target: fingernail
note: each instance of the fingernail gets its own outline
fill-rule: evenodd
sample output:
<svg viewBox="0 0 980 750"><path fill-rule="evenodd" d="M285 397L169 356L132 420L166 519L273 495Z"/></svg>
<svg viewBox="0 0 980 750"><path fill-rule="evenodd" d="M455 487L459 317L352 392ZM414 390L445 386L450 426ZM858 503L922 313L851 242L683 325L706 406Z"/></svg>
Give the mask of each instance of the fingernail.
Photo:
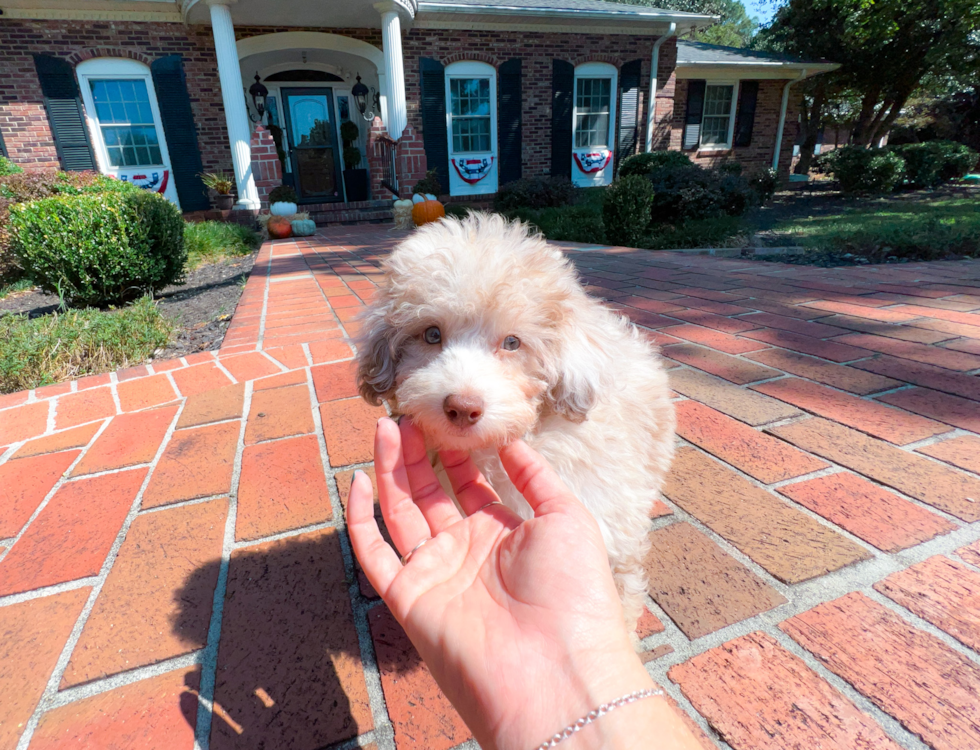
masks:
<svg viewBox="0 0 980 750"><path fill-rule="evenodd" d="M396 423L401 426L402 421L405 417L405 415L404 414L397 416Z"/></svg>
<svg viewBox="0 0 980 750"><path fill-rule="evenodd" d="M366 475L364 474L366 473L359 469L358 469L354 471L352 482L357 480L359 476Z"/></svg>

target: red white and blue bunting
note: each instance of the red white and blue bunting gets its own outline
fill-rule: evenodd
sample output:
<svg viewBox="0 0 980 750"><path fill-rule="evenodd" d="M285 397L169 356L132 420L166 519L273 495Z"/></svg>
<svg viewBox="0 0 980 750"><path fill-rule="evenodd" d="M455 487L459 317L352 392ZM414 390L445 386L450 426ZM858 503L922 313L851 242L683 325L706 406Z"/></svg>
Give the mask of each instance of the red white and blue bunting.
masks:
<svg viewBox="0 0 980 750"><path fill-rule="evenodd" d="M587 174L599 172L605 169L612 157L612 152L608 149L602 149L594 151L573 151L573 157L579 170Z"/></svg>
<svg viewBox="0 0 980 750"><path fill-rule="evenodd" d="M453 158L451 161L457 173L462 180L468 184L473 185L486 177L490 172L493 165L494 157L482 157L480 158Z"/></svg>
<svg viewBox="0 0 980 750"><path fill-rule="evenodd" d="M155 171L149 174L138 174L130 175L120 174L119 179L130 182L140 188L163 194L167 187L169 176L169 170L165 170L159 171Z"/></svg>

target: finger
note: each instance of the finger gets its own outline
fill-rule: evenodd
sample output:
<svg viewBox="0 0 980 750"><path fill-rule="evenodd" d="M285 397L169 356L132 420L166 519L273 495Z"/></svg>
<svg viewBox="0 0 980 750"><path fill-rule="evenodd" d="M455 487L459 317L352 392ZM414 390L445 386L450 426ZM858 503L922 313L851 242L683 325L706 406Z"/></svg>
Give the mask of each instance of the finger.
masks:
<svg viewBox="0 0 980 750"><path fill-rule="evenodd" d="M399 558L393 549L384 541L374 515L373 491L370 480L362 471L356 471L349 494L347 514L348 530L354 552L372 586L384 597L394 579L402 568Z"/></svg>
<svg viewBox="0 0 980 750"><path fill-rule="evenodd" d="M463 518L452 500L443 489L431 465L425 446L424 439L421 432L408 417L403 417L399 423L403 452L403 459L412 497L428 523L431 535L434 536Z"/></svg>
<svg viewBox="0 0 980 750"><path fill-rule="evenodd" d="M420 510L412 500L411 489L404 463L401 435L397 425L391 419L383 418L378 421L375 437L375 465L381 509L386 524L396 548L404 556L423 541L431 536L429 526Z"/></svg>
<svg viewBox="0 0 980 750"><path fill-rule="evenodd" d="M457 499L465 512L469 516L485 508L495 513L506 511L509 516L501 518L509 524L518 525L521 519L503 506L496 506L492 509L486 507L491 504L500 502L500 498L479 470L468 453L461 451L442 451L440 457Z"/></svg>
<svg viewBox="0 0 980 750"><path fill-rule="evenodd" d="M569 503L577 503L571 492L556 473L547 463L542 456L520 439L499 449L499 453L503 466L511 481L528 502L536 515L542 515L567 509Z"/></svg>

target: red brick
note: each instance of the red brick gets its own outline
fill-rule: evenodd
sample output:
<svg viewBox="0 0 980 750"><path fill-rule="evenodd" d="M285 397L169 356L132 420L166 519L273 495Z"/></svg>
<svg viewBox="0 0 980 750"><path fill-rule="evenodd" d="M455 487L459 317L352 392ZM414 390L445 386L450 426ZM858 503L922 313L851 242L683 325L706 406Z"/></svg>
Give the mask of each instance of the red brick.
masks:
<svg viewBox="0 0 980 750"><path fill-rule="evenodd" d="M744 318L731 318L718 315L699 309L693 310L681 310L669 313L670 317L676 318L695 325L716 330L729 334L735 334L762 327L762 325Z"/></svg>
<svg viewBox="0 0 980 750"><path fill-rule="evenodd" d="M713 409L695 401L686 401L675 404L678 435L767 484L791 478L826 468L826 463L803 453L784 443L728 417Z"/></svg>
<svg viewBox="0 0 980 750"><path fill-rule="evenodd" d="M810 412L847 425L896 444L903 445L949 431L945 425L870 401L797 378L786 378L752 386L754 390L782 400Z"/></svg>
<svg viewBox="0 0 980 750"><path fill-rule="evenodd" d="M240 422L227 422L196 428L179 430L174 433L155 469L142 499L142 507L146 509L196 498L229 493L240 431Z"/></svg>
<svg viewBox="0 0 980 750"><path fill-rule="evenodd" d="M973 355L952 351L938 347L864 334L851 334L835 340L869 350L944 368L956 371L965 371L980 368L980 357Z"/></svg>
<svg viewBox="0 0 980 750"><path fill-rule="evenodd" d="M877 397L881 401L923 415L972 432L980 432L980 403L928 389L914 388Z"/></svg>
<svg viewBox="0 0 980 750"><path fill-rule="evenodd" d="M631 308L621 308L617 310L626 315L635 325L650 329L663 328L663 327L675 325L677 321L663 316Z"/></svg>
<svg viewBox="0 0 980 750"><path fill-rule="evenodd" d="M290 369L296 369L306 367L308 364L307 357L301 345L291 345L283 347L277 347L269 349L265 349L265 353L273 358L284 366Z"/></svg>
<svg viewBox="0 0 980 750"><path fill-rule="evenodd" d="M682 448L677 454L663 490L668 498L728 541L779 580L789 583L798 583L870 557L863 548L764 490L756 486L693 448Z"/></svg>
<svg viewBox="0 0 980 750"><path fill-rule="evenodd" d="M172 671L157 677L152 677L80 700L49 711L42 716L32 738L29 750L74 750L78 748L89 748L103 750L193 750L196 723L199 667L194 666Z"/></svg>
<svg viewBox="0 0 980 750"><path fill-rule="evenodd" d="M976 567L980 567L980 539L978 541L960 548L956 550L956 554L960 556L962 559Z"/></svg>
<svg viewBox="0 0 980 750"><path fill-rule="evenodd" d="M428 750L450 750L473 737L465 724L438 686L401 627L385 606L381 605L371 610L368 616L381 676L381 682L389 715L393 724L395 745L399 750L416 747Z"/></svg>
<svg viewBox="0 0 980 750"><path fill-rule="evenodd" d="M895 717L906 728L937 750L957 750L980 745L980 721L976 720L980 698L980 668L933 636L911 626L891 611L860 593L856 592L818 606L781 624L782 629L819 659L823 665L850 683L880 708Z"/></svg>
<svg viewBox="0 0 980 750"><path fill-rule="evenodd" d="M0 563L0 596L18 593L98 574L113 543L131 507L146 474L145 468L66 483L56 493L23 535Z"/></svg>
<svg viewBox="0 0 980 750"><path fill-rule="evenodd" d="M906 382L961 396L975 400L980 400L980 380L975 376L955 372L939 367L896 358L885 355L877 355L870 359L854 363L854 367L871 372L896 378Z"/></svg>
<svg viewBox="0 0 980 750"><path fill-rule="evenodd" d="M165 407L147 411L120 415L113 419L91 447L73 471L73 476L77 476L150 462L154 458L177 411L177 407Z"/></svg>
<svg viewBox="0 0 980 750"><path fill-rule="evenodd" d="M742 336L787 349L808 354L835 362L846 362L864 357L871 356L864 350L833 341L826 341L791 332L772 329L747 332Z"/></svg>
<svg viewBox="0 0 980 750"><path fill-rule="evenodd" d="M980 326L980 315L961 312L944 310L914 305L899 305L893 309L902 314L907 314L916 317L920 317L937 319L974 326Z"/></svg>
<svg viewBox="0 0 980 750"><path fill-rule="evenodd" d="M754 299L750 300L744 300L742 303L758 310L767 312L778 315L804 320L809 320L827 317L827 313L824 311L803 307L797 307L761 299Z"/></svg>
<svg viewBox="0 0 980 750"><path fill-rule="evenodd" d="M980 574L962 564L938 554L907 569L893 574L875 584L873 588L947 633L974 650L980 650Z"/></svg>
<svg viewBox="0 0 980 750"><path fill-rule="evenodd" d="M232 382L230 378L213 363L207 363L174 371L172 375L182 395L188 397L225 386Z"/></svg>
<svg viewBox="0 0 980 750"><path fill-rule="evenodd" d="M149 373L148 367L141 365L116 371L117 380L121 382L136 378L141 378L147 376Z"/></svg>
<svg viewBox="0 0 980 750"><path fill-rule="evenodd" d="M839 473L779 487L779 492L881 550L892 553L918 544L956 529L953 524L937 515L862 478L848 473Z"/></svg>
<svg viewBox="0 0 980 750"><path fill-rule="evenodd" d="M35 391L36 398L41 399L47 399L66 394L71 392L71 382L66 382L64 383L54 384L37 388Z"/></svg>
<svg viewBox="0 0 980 750"><path fill-rule="evenodd" d="M931 456L976 474L980 474L980 437L972 436L961 436L917 449L918 452Z"/></svg>
<svg viewBox="0 0 980 750"><path fill-rule="evenodd" d="M213 362L214 358L214 353L210 351L205 351L187 355L184 358L189 366L210 362Z"/></svg>
<svg viewBox="0 0 980 750"><path fill-rule="evenodd" d="M899 309L883 309L839 302L822 300L804 303L805 306L836 313L888 323L904 323L912 320L919 316L899 311Z"/></svg>
<svg viewBox="0 0 980 750"><path fill-rule="evenodd" d="M844 466L966 521L980 521L980 502L972 502L969 498L980 499L980 480L910 452L905 451L830 421L815 418L770 429L772 433L800 447Z"/></svg>
<svg viewBox="0 0 980 750"><path fill-rule="evenodd" d="M744 316L737 319L758 328L765 327L784 330L816 338L825 338L849 333L845 330L821 323L809 322L786 316L762 312Z"/></svg>
<svg viewBox="0 0 980 750"><path fill-rule="evenodd" d="M244 395L244 384L238 384L224 387L188 398L177 424L178 429L231 419L240 419L243 413Z"/></svg>
<svg viewBox="0 0 980 750"><path fill-rule="evenodd" d="M305 369L289 371L255 380L253 383L253 392L293 385L304 384L307 382L307 375Z"/></svg>
<svg viewBox="0 0 980 750"><path fill-rule="evenodd" d="M331 520L332 512L317 441L314 436L305 436L254 446L247 446L244 451L238 497L236 540L256 539L284 531Z"/></svg>
<svg viewBox="0 0 980 750"><path fill-rule="evenodd" d="M84 627L61 682L61 689L154 663L202 648L206 643L221 557L228 502L222 499L138 516L134 521Z"/></svg>
<svg viewBox="0 0 980 750"><path fill-rule="evenodd" d="M155 373L160 373L184 368L185 366L183 362L179 359L172 359L168 360L161 360L153 361L152 366Z"/></svg>
<svg viewBox="0 0 980 750"><path fill-rule="evenodd" d="M651 548L645 562L650 595L689 639L695 639L774 608L786 602L785 598L744 566L725 553L706 536L687 523L675 523L650 533Z"/></svg>
<svg viewBox="0 0 980 750"><path fill-rule="evenodd" d="M17 535L46 496L79 454L78 450L40 456L11 460L0 466L0 538L11 538Z"/></svg>
<svg viewBox="0 0 980 750"><path fill-rule="evenodd" d="M46 437L38 438L27 442L14 454L14 458L22 458L37 455L62 451L67 449L84 447L101 427L101 423L91 423L86 425L55 433Z"/></svg>
<svg viewBox="0 0 980 750"><path fill-rule="evenodd" d="M948 349L980 356L980 340L965 338L962 338L951 341L947 341L943 346Z"/></svg>
<svg viewBox="0 0 980 750"><path fill-rule="evenodd" d="M214 699L243 733L238 734L228 722L216 719L212 725L210 748L217 750L232 748L288 748L292 750L316 750L356 736L374 728L337 531L328 529L235 550L231 556L218 655Z"/></svg>
<svg viewBox="0 0 980 750"><path fill-rule="evenodd" d="M956 336L960 336L975 339L980 339L980 324L976 325L971 325L944 320L920 319L911 324L920 329L924 329Z"/></svg>
<svg viewBox="0 0 980 750"><path fill-rule="evenodd" d="M322 402L357 396L358 392L356 377L357 366L355 360L344 361L315 367L311 370L318 400Z"/></svg>
<svg viewBox="0 0 980 750"><path fill-rule="evenodd" d="M900 386L901 381L861 371L845 365L834 364L809 356L781 349L770 349L765 351L749 354L748 358L795 375L817 381L859 395L864 395Z"/></svg>
<svg viewBox="0 0 980 750"><path fill-rule="evenodd" d="M0 443L9 444L35 437L42 434L46 431L50 402L44 401L18 406L0 411Z"/></svg>
<svg viewBox="0 0 980 750"><path fill-rule="evenodd" d="M274 374L281 372L280 368L259 352L254 352L235 356L220 358L221 365L230 372L238 382L243 382Z"/></svg>
<svg viewBox="0 0 980 750"><path fill-rule="evenodd" d="M336 467L373 460L373 448L374 434L377 421L387 414L383 407L372 407L360 399L351 399L328 402L320 405L321 417L330 465Z"/></svg>
<svg viewBox="0 0 980 750"><path fill-rule="evenodd" d="M178 398L167 376L162 374L119 383L116 388L123 413L133 411L170 402Z"/></svg>
<svg viewBox="0 0 980 750"><path fill-rule="evenodd" d="M647 312L660 314L675 311L684 310L683 306L669 302L656 299L651 299L644 296L628 296L618 301L619 304L639 309Z"/></svg>
<svg viewBox="0 0 980 750"><path fill-rule="evenodd" d="M60 430L86 423L107 418L116 414L116 408L110 388L104 387L66 395L59 398L56 404L55 428Z"/></svg>
<svg viewBox="0 0 980 750"><path fill-rule="evenodd" d="M638 638L642 640L652 635L664 632L665 628L663 624L648 608L644 607L637 624L636 633Z"/></svg>
<svg viewBox="0 0 980 750"><path fill-rule="evenodd" d="M728 316L752 312L751 308L722 302L711 299L705 299L695 296L690 296L670 295L676 305L683 307L706 311L718 315ZM695 292L699 293L703 290L691 290Z"/></svg>
<svg viewBox="0 0 980 750"><path fill-rule="evenodd" d="M28 399L30 394L29 391L19 391L14 393L4 394L0 394L0 409L5 409L25 403Z"/></svg>
<svg viewBox="0 0 980 750"><path fill-rule="evenodd" d="M314 428L308 387L304 384L295 386L261 391L253 394L245 435L245 443L248 445L268 440L313 432Z"/></svg>
<svg viewBox="0 0 980 750"><path fill-rule="evenodd" d="M694 342L731 354L738 354L765 349L765 345L749 341L715 330L694 325L675 325L661 329L663 333Z"/></svg>
<svg viewBox="0 0 980 750"><path fill-rule="evenodd" d="M330 303L333 308L341 308L358 307L363 304L359 298L353 295L346 295L342 296L335 296L330 298Z"/></svg>
<svg viewBox="0 0 980 750"><path fill-rule="evenodd" d="M780 646L774 638L762 632L753 632L712 649L670 669L668 677L680 686L685 696L727 743L737 750L773 750L823 748L873 748L877 750L901 750L878 725L838 691L810 669L802 660Z"/></svg>
<svg viewBox="0 0 980 750"><path fill-rule="evenodd" d="M851 330L893 338L927 344L935 343L951 338L953 334L946 334L917 327L913 327L908 324L887 324L844 315L835 315L822 320L824 324L838 326Z"/></svg>
<svg viewBox="0 0 980 750"><path fill-rule="evenodd" d="M0 749L9 750L15 748L44 691L76 621L90 593L91 588L81 588L0 608L0 663L7 665L0 672L0 728Z"/></svg>
<svg viewBox="0 0 980 750"><path fill-rule="evenodd" d="M664 345L662 352L667 357L738 384L744 384L777 376L781 374L776 370L758 365L703 347L689 344Z"/></svg>

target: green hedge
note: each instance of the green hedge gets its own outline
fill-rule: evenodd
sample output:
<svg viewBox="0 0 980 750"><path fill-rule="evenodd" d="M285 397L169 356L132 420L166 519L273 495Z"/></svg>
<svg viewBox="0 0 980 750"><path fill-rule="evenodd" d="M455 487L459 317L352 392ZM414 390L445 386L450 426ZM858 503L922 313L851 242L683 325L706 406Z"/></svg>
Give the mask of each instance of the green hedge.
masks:
<svg viewBox="0 0 980 750"><path fill-rule="evenodd" d="M961 178L967 174L977 165L978 154L966 145L951 141L933 141L929 142L894 146L888 149L902 157L905 163L905 180L910 187L921 188L931 188L952 180Z"/></svg>
<svg viewBox="0 0 980 750"><path fill-rule="evenodd" d="M179 209L160 195L138 190L86 195L65 195L10 206L10 217L13 248L23 268L39 286L75 305L102 305L127 301L181 280L187 255L183 239L183 221Z"/></svg>
<svg viewBox="0 0 980 750"><path fill-rule="evenodd" d="M654 190L648 178L638 175L630 175L617 179L606 191L603 204L603 222L605 227L607 240L614 245L636 247L642 240L650 223L651 214L650 209L654 196Z"/></svg>
<svg viewBox="0 0 980 750"><path fill-rule="evenodd" d="M693 164L687 155L679 151L654 151L635 154L625 159L620 166L619 173L620 177L635 175L646 175L655 170L666 168L688 167Z"/></svg>
<svg viewBox="0 0 980 750"><path fill-rule="evenodd" d="M896 153L883 149L868 149L858 146L847 146L837 150L831 163L831 169L842 191L846 193L885 193L890 192L902 183L905 172L905 163L902 157Z"/></svg>
<svg viewBox="0 0 980 750"><path fill-rule="evenodd" d="M559 207L571 204L575 191L572 181L565 177L533 177L520 179L503 185L498 191L494 199L494 209L503 212L519 210L534 210Z"/></svg>
<svg viewBox="0 0 980 750"><path fill-rule="evenodd" d="M10 161L8 158L0 156L0 176L4 176L22 173L23 169L18 165Z"/></svg>

